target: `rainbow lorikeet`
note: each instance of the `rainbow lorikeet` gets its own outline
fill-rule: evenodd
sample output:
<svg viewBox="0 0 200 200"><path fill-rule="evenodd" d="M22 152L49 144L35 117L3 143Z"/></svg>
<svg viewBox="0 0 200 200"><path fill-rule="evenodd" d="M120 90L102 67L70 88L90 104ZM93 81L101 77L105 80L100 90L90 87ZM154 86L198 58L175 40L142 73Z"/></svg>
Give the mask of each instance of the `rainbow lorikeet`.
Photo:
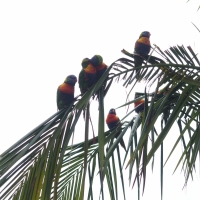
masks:
<svg viewBox="0 0 200 200"><path fill-rule="evenodd" d="M97 81L98 81L107 69L108 68L106 64L103 61L103 60L102 56L98 55L94 55L91 59L90 61L93 66L94 66L97 71ZM106 92L105 90L107 79L105 79L104 84L103 82L102 87L104 91L104 96ZM96 93L97 95L98 100L99 98L99 91L97 91Z"/></svg>
<svg viewBox="0 0 200 200"><path fill-rule="evenodd" d="M134 101L135 112L137 113L145 111L144 110L144 104L145 100L143 99L141 99L135 102ZM137 92L135 95L135 99L139 98L140 96Z"/></svg>
<svg viewBox="0 0 200 200"><path fill-rule="evenodd" d="M136 41L135 46L134 53L136 53L142 55L148 55L150 51L151 48L150 41L149 39L151 34L147 31L145 31L141 33L138 40Z"/></svg>
<svg viewBox="0 0 200 200"><path fill-rule="evenodd" d="M135 45L134 52L136 55L134 57L135 67L143 66L142 65L144 59L141 57L146 56L149 54L151 47L150 41L149 39L151 34L147 31L145 31L141 33L138 40L136 41ZM138 74L140 71L141 70L136 70L136 74Z"/></svg>
<svg viewBox="0 0 200 200"><path fill-rule="evenodd" d="M95 67L90 63L90 59L89 58L85 58L84 60L83 58L81 65L82 65L82 69L80 73L79 74L79 81L78 79L79 87L82 95L83 94L92 86L92 85L96 83L97 79L97 76Z"/></svg>
<svg viewBox="0 0 200 200"><path fill-rule="evenodd" d="M157 92L157 94L155 100L159 100L161 98L165 96L170 89L171 88L164 88L160 90Z"/></svg>
<svg viewBox="0 0 200 200"><path fill-rule="evenodd" d="M74 88L75 84L77 81L77 77L74 75L70 75L68 76L67 76L63 84L60 85L57 89L57 106L59 110L65 107L68 107L74 100Z"/></svg>
<svg viewBox="0 0 200 200"><path fill-rule="evenodd" d="M116 112L115 109L111 108L109 112L106 119L106 123L109 129L112 131L116 128L118 127L118 131L115 136L116 139L119 135L121 131L121 123L117 115L116 116ZM125 149L126 152L126 150L125 144L122 138L120 141L120 145Z"/></svg>
<svg viewBox="0 0 200 200"><path fill-rule="evenodd" d="M98 55L94 55L90 60L91 64L94 66L97 71L97 81L98 81L106 70L107 68L107 66L104 62L103 64L103 60L102 56Z"/></svg>

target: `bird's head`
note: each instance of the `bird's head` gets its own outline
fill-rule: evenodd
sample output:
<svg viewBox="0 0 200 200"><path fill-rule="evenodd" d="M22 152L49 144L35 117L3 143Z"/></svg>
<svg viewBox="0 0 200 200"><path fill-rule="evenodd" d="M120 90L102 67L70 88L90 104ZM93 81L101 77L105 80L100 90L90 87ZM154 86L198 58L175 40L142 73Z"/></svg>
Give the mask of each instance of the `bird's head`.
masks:
<svg viewBox="0 0 200 200"><path fill-rule="evenodd" d="M145 95L143 94L145 93L136 92L135 93L135 99L140 97Z"/></svg>
<svg viewBox="0 0 200 200"><path fill-rule="evenodd" d="M74 86L77 81L77 77L74 75L71 75L67 76L64 82L65 83L70 84L68 85Z"/></svg>
<svg viewBox="0 0 200 200"><path fill-rule="evenodd" d="M149 34L151 33L147 31L143 31L140 35L139 38L144 37L145 37L149 38L151 34Z"/></svg>
<svg viewBox="0 0 200 200"><path fill-rule="evenodd" d="M90 63L90 59L89 58L85 58L83 59L81 64L83 68L86 68Z"/></svg>
<svg viewBox="0 0 200 200"><path fill-rule="evenodd" d="M115 114L116 116L116 112L114 108L113 108L109 110L109 114Z"/></svg>
<svg viewBox="0 0 200 200"><path fill-rule="evenodd" d="M99 66L103 63L103 60L102 56L98 55L94 55L91 59L91 61L90 59L91 63L94 67Z"/></svg>

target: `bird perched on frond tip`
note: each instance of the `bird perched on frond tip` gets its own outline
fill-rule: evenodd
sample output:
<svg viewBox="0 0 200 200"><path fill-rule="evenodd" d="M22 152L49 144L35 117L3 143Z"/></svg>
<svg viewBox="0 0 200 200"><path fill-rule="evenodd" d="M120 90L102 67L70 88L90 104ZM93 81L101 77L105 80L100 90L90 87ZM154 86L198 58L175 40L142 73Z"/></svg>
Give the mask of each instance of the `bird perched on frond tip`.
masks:
<svg viewBox="0 0 200 200"><path fill-rule="evenodd" d="M95 68L91 63L89 58L84 58L82 61L81 66L82 64L82 69L79 74L79 80L78 78L79 87L82 95L83 94L92 86L92 85L96 83L97 79L96 69Z"/></svg>
<svg viewBox="0 0 200 200"><path fill-rule="evenodd" d="M141 33L138 40L137 40L135 44L134 53L136 53L142 55L148 55L150 51L151 47L150 41L149 39L151 34L147 31L145 31Z"/></svg>
<svg viewBox="0 0 200 200"><path fill-rule="evenodd" d="M163 97L166 96L167 92L171 89L168 87L167 88L163 88L159 90L158 91L156 95L155 101L156 100L158 100Z"/></svg>
<svg viewBox="0 0 200 200"><path fill-rule="evenodd" d="M90 60L91 64L94 66L97 71L97 81L98 81L106 70L107 69L107 65L103 62L103 60L102 56L98 55L94 55Z"/></svg>
<svg viewBox="0 0 200 200"><path fill-rule="evenodd" d="M143 99L141 99L139 100L135 102L134 101L135 112L138 113L145 111L144 110L144 104L145 100ZM140 94L136 92L135 95L135 99L139 98L141 95Z"/></svg>
<svg viewBox="0 0 200 200"><path fill-rule="evenodd" d="M112 131L117 128L118 128L118 130L116 134L115 133L115 138L117 138L120 134L122 130L121 125L121 123L117 115L116 116L116 112L114 108L111 108L109 112L106 119L106 123L109 129ZM123 137L120 141L120 144L125 150L126 151L125 143L124 142Z"/></svg>
<svg viewBox="0 0 200 200"><path fill-rule="evenodd" d="M68 107L74 100L74 91L75 91L74 87L77 81L77 77L74 75L70 75L68 76L67 76L65 80L57 89L57 107L59 110L65 107Z"/></svg>
<svg viewBox="0 0 200 200"><path fill-rule="evenodd" d="M150 41L149 39L151 34L147 31L143 31L140 35L138 40L135 42L134 53L135 54L137 54L134 57L135 67L143 66L142 65L144 59L141 57L146 56L150 53L151 47ZM136 72L137 76L140 71L140 69L137 69Z"/></svg>
<svg viewBox="0 0 200 200"><path fill-rule="evenodd" d="M97 72L97 82L100 79L107 69L108 68L106 64L103 61L103 59L101 55L94 55L90 60L91 63L95 68ZM101 88L103 88L104 94L104 96L106 92L105 91L106 84L107 82L107 78L106 78L103 83ZM99 99L99 90L95 93L97 94L97 98Z"/></svg>

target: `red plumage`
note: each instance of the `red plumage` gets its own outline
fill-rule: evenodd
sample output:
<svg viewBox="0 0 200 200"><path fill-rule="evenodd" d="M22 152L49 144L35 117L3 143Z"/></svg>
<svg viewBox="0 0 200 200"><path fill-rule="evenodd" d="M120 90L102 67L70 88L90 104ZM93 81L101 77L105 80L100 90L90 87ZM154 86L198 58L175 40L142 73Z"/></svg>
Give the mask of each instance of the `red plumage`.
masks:
<svg viewBox="0 0 200 200"><path fill-rule="evenodd" d="M150 33L147 31L145 31L141 33L139 39L135 42L134 53L137 55L134 55L134 57L135 67L139 67L142 66L143 62L143 56L147 56L149 53L151 49L151 46L149 38L150 37ZM137 78L138 80L138 76L140 72L140 69L136 69Z"/></svg>
<svg viewBox="0 0 200 200"><path fill-rule="evenodd" d="M95 67L97 71L97 80L99 80L106 70L107 69L107 65L104 63L103 63L99 66Z"/></svg>
<svg viewBox="0 0 200 200"><path fill-rule="evenodd" d="M84 60L83 58L82 65L82 70L80 71L78 80L79 86L81 93L82 94L84 94L90 87L96 83L97 79L97 73L95 67L90 63L90 59L86 58Z"/></svg>
<svg viewBox="0 0 200 200"><path fill-rule="evenodd" d="M151 47L149 38L145 37L142 37L138 39L135 44L135 53L137 53L141 55L148 55L150 51Z"/></svg>
<svg viewBox="0 0 200 200"><path fill-rule="evenodd" d="M60 85L57 89L57 106L59 110L65 107L68 107L74 100L74 88L75 84L77 81L77 80L76 76L72 75L68 76L65 80L64 83Z"/></svg>
<svg viewBox="0 0 200 200"><path fill-rule="evenodd" d="M91 59L90 61L93 66L94 66L97 71L97 79L98 81L106 70L107 69L107 65L103 62L103 60L102 56L98 55L94 55Z"/></svg>
<svg viewBox="0 0 200 200"><path fill-rule="evenodd" d="M109 129L112 131L117 128L118 130L115 136L116 139L120 134L122 130L121 125L121 123L117 115L116 114L115 109L110 109L109 113L108 114L106 119L106 123ZM122 138L120 141L120 145L125 149L126 152L126 150L125 144Z"/></svg>

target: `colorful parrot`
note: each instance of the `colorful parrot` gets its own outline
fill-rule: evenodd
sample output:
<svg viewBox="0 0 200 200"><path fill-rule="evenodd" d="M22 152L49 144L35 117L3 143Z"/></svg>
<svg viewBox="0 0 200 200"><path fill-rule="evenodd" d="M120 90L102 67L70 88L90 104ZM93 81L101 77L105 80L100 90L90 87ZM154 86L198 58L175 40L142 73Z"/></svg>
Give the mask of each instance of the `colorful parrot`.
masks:
<svg viewBox="0 0 200 200"><path fill-rule="evenodd" d="M103 60L102 56L98 55L94 55L91 59L90 61L93 66L94 66L97 71L97 81L98 81L106 70L107 68L107 66L104 62L103 64Z"/></svg>
<svg viewBox="0 0 200 200"><path fill-rule="evenodd" d="M104 62L103 64L103 60L102 56L98 55L94 55L91 59L90 61L93 66L94 66L97 71L97 81L98 81L107 69L107 66ZM104 95L106 94L106 90L105 87L106 89L107 77L102 85L103 91L104 91ZM99 98L99 91L96 92L97 98L98 100Z"/></svg>
<svg viewBox="0 0 200 200"><path fill-rule="evenodd" d="M74 100L74 88L75 84L77 81L77 77L74 75L70 75L68 76L67 76L63 84L60 85L57 89L57 106L59 110L65 107L68 107Z"/></svg>
<svg viewBox="0 0 200 200"><path fill-rule="evenodd" d="M169 88L162 88L164 89L160 89L157 93L156 98L155 96L155 101L156 101L165 96L166 96L167 92L171 89Z"/></svg>
<svg viewBox="0 0 200 200"><path fill-rule="evenodd" d="M141 33L138 40L136 41L134 51L135 54L139 54L134 56L135 66L136 67L142 66L143 60L145 60L141 57L146 56L149 54L151 47L150 41L149 38L151 34L147 31L145 31ZM141 71L137 69L136 71L136 75L137 74ZM138 56L139 55L141 56Z"/></svg>
<svg viewBox="0 0 200 200"><path fill-rule="evenodd" d="M116 112L115 109L111 108L109 112L106 119L106 123L109 129L112 131L116 128L118 127L119 131L116 133L115 137L116 139L119 135L121 131L121 123L117 115L116 116ZM125 144L122 138L120 141L120 145L125 149L126 152L126 150Z"/></svg>
<svg viewBox="0 0 200 200"><path fill-rule="evenodd" d="M143 99L141 99L135 102L134 101L135 112L137 113L145 111L144 110L144 104L145 100ZM139 98L140 96L140 94L139 93L135 93L135 99Z"/></svg>
<svg viewBox="0 0 200 200"><path fill-rule="evenodd" d="M136 53L142 55L148 55L150 51L151 47L149 37L150 37L150 33L147 31L145 31L141 33L138 40L136 41L135 46L134 53Z"/></svg>
<svg viewBox="0 0 200 200"><path fill-rule="evenodd" d="M79 74L79 81L78 79L79 87L82 95L83 94L92 86L92 85L96 83L97 79L96 69L95 68L91 63L89 58L85 58L84 60L83 58L81 65L82 65L82 69L80 73Z"/></svg>

